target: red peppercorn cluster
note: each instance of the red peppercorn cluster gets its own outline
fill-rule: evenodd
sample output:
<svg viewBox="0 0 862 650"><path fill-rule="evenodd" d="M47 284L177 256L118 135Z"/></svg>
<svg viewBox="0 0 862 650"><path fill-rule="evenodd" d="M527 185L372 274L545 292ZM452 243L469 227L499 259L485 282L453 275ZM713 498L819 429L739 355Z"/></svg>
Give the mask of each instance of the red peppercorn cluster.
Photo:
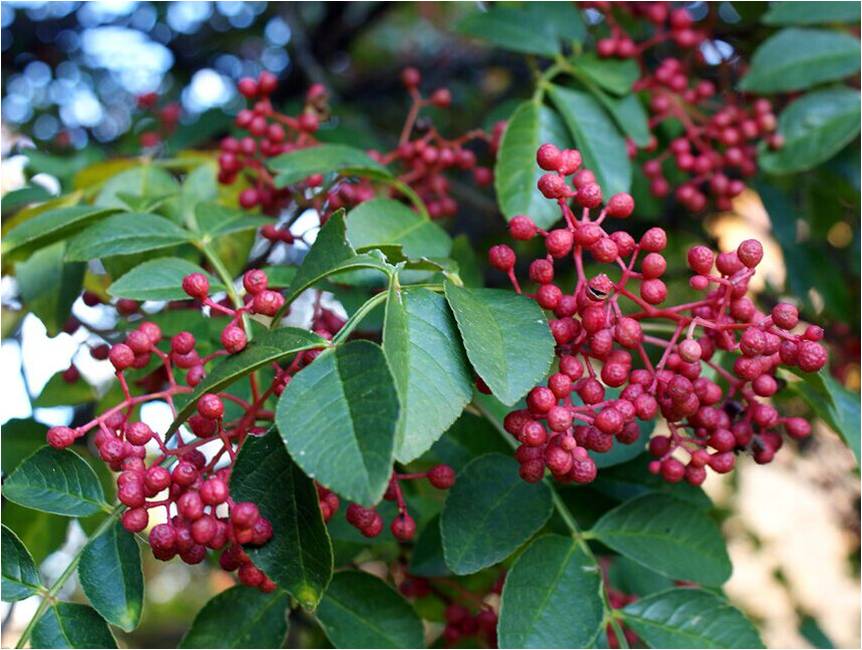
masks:
<svg viewBox="0 0 862 650"><path fill-rule="evenodd" d="M537 151L537 163L547 172L537 183L544 197L558 202L565 223L546 232L525 215L510 220L510 235L517 241L543 236L547 254L531 262L528 273L537 290L528 296L555 317L548 322L556 343L557 371L528 394L525 408L508 413L503 425L521 444L516 453L524 480L541 481L546 467L560 482L590 483L596 476L596 465L587 452L607 453L616 444L632 444L639 438L638 420L647 421L663 415L671 435L652 437L648 449L655 458L649 469L673 483L684 479L697 486L705 479L707 466L720 473L731 471L738 453L748 450L759 464L769 462L782 444L782 431L794 439L810 435L810 423L798 417L782 417L769 400L781 387L775 371L783 365L814 373L827 363L827 352L820 343L822 328L809 326L799 333L797 309L781 302L768 313L761 312L747 295L748 284L764 254L757 240L746 240L735 250L716 255L704 245L689 249L690 286L703 296L694 302L666 306L668 290L662 279L668 265L663 255L668 235L660 228L650 228L637 240L623 229L610 233L602 226L607 219L625 219L633 213L635 203L627 193L605 199L590 170L580 169L581 155L546 143ZM497 245L489 251L490 264L508 275L517 293L522 292L515 274L516 253L509 246ZM570 293L555 283L556 264L571 258L579 279ZM609 272L586 273L584 252Z"/></svg>
<svg viewBox="0 0 862 650"><path fill-rule="evenodd" d="M769 100L762 98L751 101L730 89L718 93L715 82L700 75L703 56L698 48L710 40L707 27L698 29L686 8L673 9L667 2L592 2L587 6L601 12L612 35L597 42L597 54L606 58L637 59L643 72L632 90L648 93L649 127L653 131L666 122L679 122L684 132L660 149L655 137L643 150L654 154L643 162L643 170L650 182L650 192L657 197L666 197L673 189L666 175L671 164L678 174L687 178L674 189L675 200L691 212L701 212L711 202L720 210L730 209L732 199L746 189L744 180L757 173L757 146L763 140L776 149L783 145L782 137L775 133L777 122ZM726 82L730 64L723 61L717 80ZM640 41L634 41L629 32L648 34ZM637 146L629 141L630 156L637 156ZM616 19L625 16L626 28Z"/></svg>
<svg viewBox="0 0 862 650"><path fill-rule="evenodd" d="M277 78L264 71L257 80L246 78L237 83L239 92L255 104L237 114L236 125L249 133L243 138L228 137L222 140L219 161L219 182L232 185L243 173L252 186L239 193L240 207L251 209L259 206L264 213L276 216L291 200L298 200L317 210L324 221L336 209L353 207L376 196L371 181L339 182L325 192L307 192L324 184L324 176L316 173L291 187L276 188L266 160L280 154L317 145L316 133L322 120L328 119L327 92L319 83L310 87L302 113L297 116L284 115L274 109L269 97L277 89ZM452 104L451 92L443 87L425 98L419 90L421 74L411 67L402 72L402 80L410 95L412 102L396 148L390 152L368 151L369 156L382 163L400 165L399 180L410 186L424 201L432 218L454 216L458 205L449 193L449 183L444 173L451 169L471 170L474 182L481 187L492 182L491 167L477 165L477 154L465 145L483 141L491 155L495 154L504 126L501 122L490 134L478 129L472 130L454 139L446 139L432 126L422 125L421 133L414 135L422 109L431 106L445 110ZM289 232L272 225L265 228L262 234L272 241L294 242Z"/></svg>
<svg viewBox="0 0 862 650"><path fill-rule="evenodd" d="M432 486L438 489L445 490L451 488L455 481L455 472L450 466L441 464L433 467L426 472L408 474L393 472L384 499L396 502L398 512L390 524L390 531L397 540L404 542L412 540L416 532L416 522L409 514L400 483L401 481L427 479ZM375 537L381 533L384 525L382 518L375 508L367 508L352 502L348 507L346 513L346 520L363 535L370 538ZM324 509L325 520L328 512Z"/></svg>
<svg viewBox="0 0 862 650"><path fill-rule="evenodd" d="M498 618L496 611L488 601L499 601L505 578L505 572L500 575L488 593L468 591L460 584L447 578L427 578L415 576L406 573L398 588L405 597L418 599L433 596L445 604L444 619L443 641L446 647L461 646L466 641L473 640L483 642L488 647L497 648L497 637L496 630Z"/></svg>
<svg viewBox="0 0 862 650"><path fill-rule="evenodd" d="M137 106L144 111L156 121L157 128L140 132L139 139L140 146L144 148L151 148L157 146L174 132L181 116L182 109L179 103L172 102L159 107L159 95L153 91L137 96Z"/></svg>

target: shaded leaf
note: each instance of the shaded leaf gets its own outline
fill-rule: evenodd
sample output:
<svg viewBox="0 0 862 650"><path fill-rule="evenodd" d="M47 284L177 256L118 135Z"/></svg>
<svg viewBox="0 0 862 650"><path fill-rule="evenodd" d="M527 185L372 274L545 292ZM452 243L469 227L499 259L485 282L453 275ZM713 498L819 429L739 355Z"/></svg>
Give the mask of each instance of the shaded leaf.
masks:
<svg viewBox="0 0 862 650"><path fill-rule="evenodd" d="M2 540L0 544L0 552L2 552L2 592L2 601L7 602L12 602L24 599L38 592L41 586L41 582L37 568L29 552L19 538L5 524L2 528Z"/></svg>
<svg viewBox="0 0 862 650"><path fill-rule="evenodd" d="M106 623L92 607L75 603L58 602L48 608L33 628L30 645L35 648L116 648L117 644Z"/></svg>
<svg viewBox="0 0 862 650"><path fill-rule="evenodd" d="M252 501L273 526L273 538L261 547L245 549L255 564L307 609L314 609L319 602L332 576L333 560L332 546L320 509L318 495L314 484L291 460L277 431L273 428L262 437L249 437L242 446L231 475L230 488L232 498L237 501Z"/></svg>
<svg viewBox="0 0 862 650"><path fill-rule="evenodd" d="M543 483L529 484L519 477L517 462L513 458L495 453L489 453L474 459L459 472L454 486L449 490L441 517L441 534L446 564L455 573L461 575L473 573L504 560L541 528L551 515L552 505L550 489Z"/></svg>
<svg viewBox="0 0 862 650"><path fill-rule="evenodd" d="M603 89L616 95L625 95L630 93L633 85L640 75L638 64L634 59L627 59L599 58L595 53L588 53L573 58L572 61L576 68L591 81Z"/></svg>
<svg viewBox="0 0 862 650"><path fill-rule="evenodd" d="M435 516L427 522L420 532L416 540L410 560L409 573L414 576L429 577L437 577L449 575L449 571L444 559L440 529L440 516Z"/></svg>
<svg viewBox="0 0 862 650"><path fill-rule="evenodd" d="M24 305L43 322L50 336L54 336L60 332L68 319L73 305L81 290L86 266L82 263L72 263L64 261L67 251L66 242L57 242L33 253L27 260L16 265L16 277Z"/></svg>
<svg viewBox="0 0 862 650"><path fill-rule="evenodd" d="M344 571L336 573L316 613L317 618L327 637L336 648L417 648L423 646L423 630L421 622L409 604L396 592L379 578L360 571Z"/></svg>
<svg viewBox="0 0 862 650"><path fill-rule="evenodd" d="M310 148L300 149L270 159L268 165L276 173L275 186L280 188L291 185L312 175L334 172L347 176L353 175L377 179L388 179L393 176L388 169L368 156L364 151L342 144L321 144Z"/></svg>
<svg viewBox="0 0 862 650"><path fill-rule="evenodd" d="M860 4L856 2L830 1L826 0L809 1L800 0L798 1L785 1L771 2L767 11L760 20L765 24L772 25L806 25L836 23L849 23L858 24L860 19Z"/></svg>

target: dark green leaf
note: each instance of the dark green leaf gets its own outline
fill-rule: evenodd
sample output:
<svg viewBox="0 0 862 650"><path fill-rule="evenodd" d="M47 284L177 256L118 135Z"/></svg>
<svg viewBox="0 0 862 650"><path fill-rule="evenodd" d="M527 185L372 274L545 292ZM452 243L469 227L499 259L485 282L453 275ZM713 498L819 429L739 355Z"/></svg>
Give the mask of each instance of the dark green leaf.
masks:
<svg viewBox="0 0 862 650"><path fill-rule="evenodd" d="M470 13L458 25L458 29L461 33L488 41L502 48L514 51L553 57L560 51L560 44L554 36L551 22L544 20L540 12L531 12L515 7L495 7L489 11Z"/></svg>
<svg viewBox="0 0 862 650"><path fill-rule="evenodd" d="M591 648L602 629L604 613L602 593L603 587L598 565L573 538L556 535L545 535L534 540L517 559L507 574L502 595L498 629L500 646L512 648Z"/></svg>
<svg viewBox="0 0 862 650"><path fill-rule="evenodd" d="M137 300L160 300L164 301L190 299L181 286L184 276L194 273L202 273L209 278L211 293L224 291L224 286L200 267L184 259L172 257L164 257L147 261L137 266L111 284L106 291L112 296Z"/></svg>
<svg viewBox="0 0 862 650"><path fill-rule="evenodd" d="M318 619L327 637L336 648L417 648L423 646L423 630L421 622L409 604L397 593L379 578L360 571L344 571L336 573L316 613Z"/></svg>
<svg viewBox="0 0 862 650"><path fill-rule="evenodd" d="M636 94L630 94L620 98L611 97L598 89L595 95L607 110L621 131L640 147L644 147L648 145L651 139L651 133L649 127L647 114L640 100Z"/></svg>
<svg viewBox="0 0 862 650"><path fill-rule="evenodd" d="M659 573L675 579L694 581L707 586L720 586L731 574L731 565L719 528L705 512L681 500L669 496L653 494L633 499L608 512L596 523L591 532L594 537L612 549Z"/></svg>
<svg viewBox="0 0 862 650"><path fill-rule="evenodd" d="M647 454L642 454L628 462L603 469L590 487L618 501L626 501L638 496L649 493L663 493L682 500L701 510L709 510L713 503L700 487L693 486L685 482L672 484L649 472L648 465L652 458Z"/></svg>
<svg viewBox="0 0 862 650"><path fill-rule="evenodd" d="M367 254L358 256L348 241L344 210L340 210L332 215L321 229L314 244L306 255L287 292L285 305L289 305L296 296L310 286L329 275L337 272L360 268L372 268L388 273L390 268L381 257Z"/></svg>
<svg viewBox="0 0 862 650"><path fill-rule="evenodd" d="M776 174L787 174L811 169L834 156L846 145L859 135L860 129L860 95L858 91L848 88L833 88L807 94L792 103L779 117L778 131L784 138L784 144L781 149L774 151L764 147L760 151L759 160L765 171Z"/></svg>
<svg viewBox="0 0 862 650"><path fill-rule="evenodd" d="M763 23L770 25L806 25L836 23L849 23L858 24L860 19L860 2L830 1L825 0L809 1L799 0L801 1L783 1L771 2L768 10L761 19Z"/></svg>
<svg viewBox="0 0 862 650"><path fill-rule="evenodd" d="M860 48L858 39L849 34L828 30L814 29L786 28L776 33L761 44L752 56L750 68L738 86L743 90L751 92L770 93L807 89L820 83L842 79L858 72L860 68Z"/></svg>
<svg viewBox="0 0 862 650"><path fill-rule="evenodd" d="M146 200L161 199L179 192L179 183L164 169L147 164L143 164L127 170L113 176L106 181L95 201L95 205L123 209L129 204L122 199L121 194Z"/></svg>
<svg viewBox="0 0 862 650"><path fill-rule="evenodd" d="M430 453L435 460L449 465L458 471L474 458L485 453L495 451L509 454L511 450L488 420L465 411L441 438L433 446ZM480 397L494 399L489 394ZM503 407L505 412L508 407ZM474 400L479 398L474 396Z"/></svg>
<svg viewBox="0 0 862 650"><path fill-rule="evenodd" d="M33 628L31 639L31 647L39 648L117 648L116 641L112 635L107 624L94 609L86 605L74 603L58 602L48 608Z"/></svg>
<svg viewBox="0 0 862 650"><path fill-rule="evenodd" d="M97 395L94 387L81 377L72 383L65 382L61 372L52 376L39 395L33 402L34 406L41 408L48 408L56 406L76 405L96 401Z"/></svg>
<svg viewBox="0 0 862 650"><path fill-rule="evenodd" d="M213 239L226 235L256 229L264 225L273 223L273 219L255 215L252 215L245 211L237 208L230 208L213 203L202 203L195 206L195 218L198 230L204 237L204 244L209 239Z"/></svg>
<svg viewBox="0 0 862 650"><path fill-rule="evenodd" d="M84 593L97 612L110 623L128 632L136 628L140 620L143 603L144 589L140 550L134 536L123 528L120 521L116 521L101 534L91 539L83 549L78 569L79 580Z"/></svg>
<svg viewBox="0 0 862 650"><path fill-rule="evenodd" d="M539 382L547 373L553 360L554 342L542 311L533 301L512 291L493 289L463 289L447 281L445 285L446 298L455 316L468 357L477 373L504 404L512 405Z"/></svg>
<svg viewBox="0 0 862 650"><path fill-rule="evenodd" d="M24 419L12 418L3 424L0 442L2 449L0 455L0 463L2 463L2 472L4 476L10 474L17 465L25 458L29 456L45 444L47 430L47 426L31 418Z"/></svg>
<svg viewBox="0 0 862 650"><path fill-rule="evenodd" d="M191 241L191 233L181 228L171 221L163 217L145 213L121 213L107 218L76 235L69 243L66 258L72 261L86 261L92 259L146 252L174 246Z"/></svg>
<svg viewBox="0 0 862 650"><path fill-rule="evenodd" d="M446 576L450 573L444 559L440 529L440 519L438 515L427 522L419 534L411 555L409 573L414 576L433 577Z"/></svg>
<svg viewBox="0 0 862 650"><path fill-rule="evenodd" d="M218 392L254 371L264 367L275 361L304 350L326 347L327 341L316 334L299 328L287 327L265 333L252 341L241 352L226 357L210 371L187 398L167 433L173 433L191 414L199 397L205 393Z"/></svg>
<svg viewBox="0 0 862 650"><path fill-rule="evenodd" d="M620 134L617 128L599 103L587 93L551 85L548 92L552 100L572 134L576 146L583 156L584 165L594 172L606 198L620 192L629 192L631 185L632 172L624 138Z"/></svg>
<svg viewBox="0 0 862 650"><path fill-rule="evenodd" d="M655 426L655 420L649 421L638 421L639 431L639 437L632 443L628 445L615 441L610 451L603 453L589 451L590 455L596 463L597 469L605 468L625 463L635 458L644 452L649 439Z"/></svg>
<svg viewBox="0 0 862 650"><path fill-rule="evenodd" d="M605 90L617 95L625 95L631 92L632 86L640 75L638 64L634 59L602 59L593 53L589 53L574 57L572 61L576 68L591 81Z"/></svg>
<svg viewBox="0 0 862 650"><path fill-rule="evenodd" d="M824 422L838 434L853 452L858 464L860 459L860 430L862 430L862 418L860 418L859 396L847 390L826 371L822 371L815 373L804 373L800 371L795 373L802 380L791 382L790 388L801 396Z"/></svg>
<svg viewBox="0 0 862 650"><path fill-rule="evenodd" d="M18 209L29 204L47 201L54 196L44 187L37 184L29 185L7 192L0 200L0 211L4 219L8 217Z"/></svg>
<svg viewBox="0 0 862 650"><path fill-rule="evenodd" d="M69 450L59 450L45 446L22 462L3 484L3 496L11 501L28 508L68 516L87 516L100 511L105 504L104 492L95 473L81 457Z"/></svg>
<svg viewBox="0 0 862 650"><path fill-rule="evenodd" d="M754 627L743 614L714 593L699 589L677 588L644 597L626 606L622 611L624 622L652 648L764 648L763 643Z"/></svg>
<svg viewBox="0 0 862 650"><path fill-rule="evenodd" d="M671 588L675 585L671 579L654 572L640 564L624 556L618 556L613 558L608 569L607 582L623 593L636 595L641 597Z"/></svg>
<svg viewBox="0 0 862 650"><path fill-rule="evenodd" d="M84 277L85 267L84 263L69 263L64 260L67 250L65 242L57 242L33 253L27 260L16 265L16 276L19 288L25 307L38 316L45 326L50 336L58 334L67 321L73 304L80 292Z"/></svg>
<svg viewBox="0 0 862 650"><path fill-rule="evenodd" d="M286 187L315 174L323 174L334 172L347 176L353 175L377 179L388 179L392 177L390 171L383 165L373 160L362 150L340 144L322 144L310 148L300 149L269 159L269 167L276 173L275 182L276 187Z"/></svg>
<svg viewBox="0 0 862 650"><path fill-rule="evenodd" d="M472 384L466 358L459 342L456 325L443 296L426 289L400 290L393 284L387 300L383 347L399 392L402 407L395 455L400 462L407 463L422 455L455 421L472 396Z"/></svg>
<svg viewBox="0 0 862 650"><path fill-rule="evenodd" d="M268 285L270 288L279 289L287 288L293 281L297 272L297 268L292 266L266 266L261 269L267 274L268 280Z"/></svg>
<svg viewBox="0 0 862 650"><path fill-rule="evenodd" d="M799 632L806 641L814 648L829 649L836 648L835 644L826 634L814 618L809 616L805 616L802 621L799 627Z"/></svg>
<svg viewBox="0 0 862 650"><path fill-rule="evenodd" d="M382 349L370 341L356 340L334 349L327 349L311 364L296 374L279 399L276 411L276 424L294 461L312 478L350 500L370 507L382 497L390 478L399 412L399 402L393 378Z"/></svg>
<svg viewBox="0 0 862 650"><path fill-rule="evenodd" d="M395 244L401 244L405 256L412 259L424 257L447 257L452 249L452 240L440 226L410 209L407 205L393 199L374 199L362 203L347 214L347 238L355 249L380 247Z"/></svg>
<svg viewBox="0 0 862 650"><path fill-rule="evenodd" d="M287 612L290 606L290 599L287 593L280 589L267 594L253 588L237 585L220 593L207 602L195 617L191 627L179 643L179 648L280 648L284 645L288 630Z"/></svg>
<svg viewBox="0 0 862 650"><path fill-rule="evenodd" d="M541 528L551 515L552 503L550 489L543 483L529 484L519 477L517 462L513 458L495 453L489 453L473 460L458 474L455 485L449 491L441 517L441 533L446 564L455 573L461 575L473 573L504 560Z"/></svg>
<svg viewBox="0 0 862 650"><path fill-rule="evenodd" d="M29 552L19 538L5 524L2 528L2 541L0 541L0 553L2 561L2 598L3 602L12 602L24 599L36 593L42 587L37 568Z"/></svg>
<svg viewBox="0 0 862 650"><path fill-rule="evenodd" d="M273 526L273 538L263 547L246 549L254 563L279 585L297 599L303 607L313 610L319 602L331 578L333 562L332 546L322 517L315 485L291 460L277 431L273 428L265 436L248 438L242 447L231 475L230 485L232 498L238 501L252 501Z"/></svg>
<svg viewBox="0 0 862 650"><path fill-rule="evenodd" d="M559 116L551 109L532 101L526 101L518 108L509 121L501 141L494 173L496 194L501 211L507 219L523 214L529 215L539 227L548 228L562 217L557 203L545 199L537 189L538 180L545 172L536 165L536 151L541 144L548 142L553 143L562 148L570 146L571 139Z"/></svg>
<svg viewBox="0 0 862 650"><path fill-rule="evenodd" d="M66 517L32 510L21 506L11 501L4 501L2 508L2 523L9 528L19 537L34 559L35 563L39 565L53 552L59 549L65 541L70 522Z"/></svg>
<svg viewBox="0 0 862 650"><path fill-rule="evenodd" d="M466 234L461 234L454 238L451 254L452 259L458 264L459 275L465 287L479 287L483 285L484 281L478 258L472 244Z"/></svg>

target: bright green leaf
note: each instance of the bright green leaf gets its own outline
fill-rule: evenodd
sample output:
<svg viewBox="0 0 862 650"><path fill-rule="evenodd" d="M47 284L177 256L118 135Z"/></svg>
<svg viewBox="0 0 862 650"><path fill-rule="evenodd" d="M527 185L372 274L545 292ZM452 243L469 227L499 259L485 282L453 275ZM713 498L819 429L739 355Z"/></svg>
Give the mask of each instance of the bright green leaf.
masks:
<svg viewBox="0 0 862 650"><path fill-rule="evenodd" d="M47 446L42 448L22 462L3 484L3 497L28 508L68 516L87 516L100 511L105 504L104 492L95 473L83 459L72 451L55 449Z"/></svg>
<svg viewBox="0 0 862 650"><path fill-rule="evenodd" d="M276 411L276 424L294 461L312 478L350 500L369 506L374 504L383 496L391 474L399 409L399 402L393 378L382 349L370 341L356 340L334 349L327 349L311 364L296 374L279 399Z"/></svg>
<svg viewBox="0 0 862 650"><path fill-rule="evenodd" d="M73 305L81 290L86 266L82 263L72 263L65 261L67 246L65 242L57 242L33 253L27 260L16 265L16 276L24 306L37 316L43 322L50 336L54 336L60 332L68 319Z"/></svg>
<svg viewBox="0 0 862 650"><path fill-rule="evenodd" d="M447 281L445 285L445 295L455 317L468 356L475 370L495 395L505 404L512 405L545 377L553 360L554 342L542 311L533 301L512 291L493 289L470 289L458 287Z"/></svg>
<svg viewBox="0 0 862 650"><path fill-rule="evenodd" d="M290 606L290 599L287 593L280 589L270 593L265 593L253 588L237 585L220 593L207 602L195 617L191 627L179 643L179 648L280 648L284 645L288 630L287 614Z"/></svg>
<svg viewBox="0 0 862 650"><path fill-rule="evenodd" d="M537 12L529 12L522 8L514 7L495 7L489 11L469 13L458 25L458 31L466 35L486 40L507 50L553 57L560 51L559 43L554 36L551 22L546 20Z"/></svg>
<svg viewBox="0 0 862 650"><path fill-rule="evenodd" d="M7 602L12 602L24 599L36 593L41 587L41 582L36 565L27 549L15 533L4 525L2 529L2 541L0 541L0 553L2 553L2 592L2 601Z"/></svg>
<svg viewBox="0 0 862 650"><path fill-rule="evenodd" d="M423 454L455 421L472 396L472 383L465 355L459 342L457 328L444 297L427 289L399 290L393 285L387 299L383 346L398 389L402 406L396 457L401 463L408 463Z"/></svg>
<svg viewBox="0 0 862 650"><path fill-rule="evenodd" d="M440 226L415 212L406 205L393 199L374 199L362 203L347 214L347 238L355 249L372 248L395 244L400 244L403 248L404 255L412 259L424 257L447 257L452 249L452 240Z"/></svg>
<svg viewBox="0 0 862 650"><path fill-rule="evenodd" d="M423 630L421 622L412 608L401 596L379 578L360 571L344 571L336 573L316 613L317 618L327 637L336 648L418 648L423 646Z"/></svg>
<svg viewBox="0 0 862 650"><path fill-rule="evenodd" d="M557 204L544 198L537 188L538 179L545 173L536 163L536 151L541 144L548 142L563 148L571 145L571 139L566 128L555 111L532 101L522 103L509 120L500 144L494 174L496 194L501 211L507 219L523 214L529 215L539 227L548 228L562 218Z"/></svg>
<svg viewBox="0 0 862 650"><path fill-rule="evenodd" d="M633 85L640 75L638 64L634 59L603 59L592 53L588 53L573 58L572 62L577 69L590 80L605 90L616 95L625 95L630 93Z"/></svg>
<svg viewBox="0 0 862 650"><path fill-rule="evenodd" d="M194 273L202 273L209 278L211 293L224 291L223 285L199 266L181 258L164 257L147 261L137 266L111 284L106 291L112 296L142 301L147 300L157 300L164 301L190 299L181 286L184 276Z"/></svg>
<svg viewBox="0 0 862 650"><path fill-rule="evenodd" d="M195 206L195 218L198 230L207 238L212 239L226 235L251 230L255 230L267 224L274 224L273 219L251 214L238 208L230 208L212 203L202 203Z"/></svg>
<svg viewBox="0 0 862 650"><path fill-rule="evenodd" d="M163 217L145 213L121 213L107 218L76 235L69 243L66 258L72 261L82 261L113 256L147 252L174 246L191 241L191 233L178 226L173 222Z"/></svg>
<svg viewBox="0 0 862 650"><path fill-rule="evenodd" d="M606 199L619 192L628 192L631 186L632 172L625 141L616 126L601 106L590 94L557 86L551 86L548 92L553 102L572 134L576 146L582 155L585 166L593 171Z"/></svg>
<svg viewBox="0 0 862 650"><path fill-rule="evenodd" d="M321 144L313 147L296 150L268 160L269 167L276 173L275 184L278 188L286 187L315 174L323 174L333 172L346 176L354 175L376 179L388 179L393 176L385 166L371 158L362 150L340 144Z"/></svg>
<svg viewBox="0 0 862 650"><path fill-rule="evenodd" d="M716 594L699 589L685 588L676 588L645 597L626 606L622 611L624 622L652 648L764 648L763 643L756 629L742 613Z"/></svg>
<svg viewBox="0 0 862 650"><path fill-rule="evenodd" d="M116 648L117 644L106 623L92 607L76 603L58 602L48 608L33 628L31 639L31 647L38 648Z"/></svg>
<svg viewBox="0 0 862 650"><path fill-rule="evenodd" d="M778 121L778 131L784 139L784 145L776 151L762 146L759 155L759 160L765 171L776 174L787 174L811 169L834 156L846 145L859 135L860 129L860 92L849 88L832 88L807 94L790 104L781 114Z"/></svg>
<svg viewBox="0 0 862 650"><path fill-rule="evenodd" d="M496 453L491 453L476 458L459 472L454 486L449 490L441 517L441 534L446 564L455 573L461 575L473 573L504 560L541 528L551 515L552 501L550 489L543 483L526 483L519 475L517 462L511 457Z"/></svg>
<svg viewBox="0 0 862 650"><path fill-rule="evenodd" d="M838 80L856 74L860 68L860 46L857 38L847 33L820 29L785 28L761 43L753 55L748 71L739 84L740 89L750 92L773 93L807 89L821 83Z"/></svg>
<svg viewBox="0 0 862 650"><path fill-rule="evenodd" d="M591 531L592 535L607 546L657 572L675 579L694 581L707 586L719 586L730 577L731 565L720 530L707 513L681 500L665 495L649 494L628 501L608 512L597 522Z"/></svg>
<svg viewBox="0 0 862 650"><path fill-rule="evenodd" d="M143 162L140 166L120 172L106 181L94 202L98 206L125 209L128 203L121 198L122 194L146 200L156 199L175 194L179 192L179 184L166 170Z"/></svg>
<svg viewBox="0 0 862 650"><path fill-rule="evenodd" d="M596 96L609 113L621 131L640 147L644 147L648 145L652 137L645 108L636 94L629 94L621 98L612 97L597 89Z"/></svg>
<svg viewBox="0 0 862 650"><path fill-rule="evenodd" d="M74 383L69 383L64 380L61 373L56 373L47 383L37 398L33 402L33 406L41 408L47 408L58 406L77 405L96 401L97 395L95 388L80 376Z"/></svg>
<svg viewBox="0 0 862 650"><path fill-rule="evenodd" d="M30 418L23 419L13 418L3 424L0 442L2 449L0 460L3 475L9 475L24 458L28 457L45 444L48 427L42 423Z"/></svg>
<svg viewBox="0 0 862 650"><path fill-rule="evenodd" d="M288 592L307 609L314 609L319 602L332 576L333 561L332 546L321 514L317 492L313 482L292 461L277 431L273 428L265 436L248 438L241 449L231 475L230 488L232 498L237 501L252 501L273 526L273 538L263 547L246 549L254 563L282 588Z"/></svg>
<svg viewBox="0 0 862 650"><path fill-rule="evenodd" d="M545 535L534 540L517 559L507 574L502 594L498 630L501 647L518 648L587 648L592 646L602 629L604 610L602 594L603 587L598 564L573 538L559 535Z"/></svg>

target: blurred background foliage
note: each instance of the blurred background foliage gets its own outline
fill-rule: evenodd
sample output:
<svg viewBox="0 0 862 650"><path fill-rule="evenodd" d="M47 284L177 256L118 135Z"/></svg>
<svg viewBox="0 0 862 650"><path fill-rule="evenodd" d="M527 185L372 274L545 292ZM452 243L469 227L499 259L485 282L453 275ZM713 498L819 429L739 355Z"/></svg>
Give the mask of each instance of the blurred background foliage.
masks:
<svg viewBox="0 0 862 650"><path fill-rule="evenodd" d="M178 126L164 143L167 151L214 147L244 103L233 88L237 79L270 69L281 81L272 102L283 107L299 106L310 83L322 82L332 93L333 116L319 136L365 148L390 147L396 140L409 102L397 75L406 65L420 68L426 88L450 87L456 109L432 114L443 134L504 120L533 87L528 59L461 35L452 27L479 6L473 3L110 2L4 2L0 7L2 39L3 218L19 204L51 196L79 170L96 161L140 152L140 135L157 127L154 116L138 108L138 96L158 92L162 109L174 102L182 108ZM732 557L737 568L728 590L764 627L769 645L807 644L829 648L824 629L840 644L858 643L858 597L853 620L828 618L816 599L844 598L838 611L847 613L847 587L858 590L858 477L837 441L824 431L806 444L808 453L765 468L714 484L709 492L727 511ZM710 239L728 249L753 234L767 241L766 283L756 288L767 307L788 294L798 298L803 317L826 327L834 377L851 391L859 391L860 167L858 138L831 160L809 172L785 177L765 177L735 202L733 211L700 217L642 195L638 197L639 229L659 222L672 233L667 259L676 261L668 277L671 292L688 292L682 258L692 242ZM158 563L145 553L148 599L143 622L129 643L139 647L172 647L203 602L232 582L224 573L199 566ZM28 358L44 365L44 357L27 356L24 338L27 328L15 303L15 286L3 276L3 379L22 385L8 392L2 404L4 475L18 460L13 443L18 419L34 416L47 424L69 419L48 401L34 402L48 378L69 364L67 348L58 347L53 367L27 368ZM838 536L832 547L844 556L831 558L841 582L832 594L810 594L822 583L796 579L782 558L766 561L763 551L784 534L809 532L808 554L824 537L813 538L812 522L800 518L779 533L766 523L784 506L751 510L750 499L781 498L773 492L783 485L798 513L828 509L817 533ZM492 196L455 181L451 184L461 212L447 226L453 235L466 234L478 255L503 238L503 225ZM65 566L66 558L54 550L80 543L64 521L3 503L3 519L45 517L45 522L30 522L31 538L24 540L48 574ZM746 57L769 32L759 21L767 2L721 3L719 34ZM323 647L327 642L316 628L297 619L291 627L290 646ZM787 476L816 484L805 496L787 486ZM15 613L3 604L7 621L27 620L26 602ZM30 328L35 342L47 342L43 328ZM487 283L505 285L505 277L487 272ZM748 591L774 598L770 608ZM704 3L689 3L693 13ZM809 569L832 575L822 566Z"/></svg>

